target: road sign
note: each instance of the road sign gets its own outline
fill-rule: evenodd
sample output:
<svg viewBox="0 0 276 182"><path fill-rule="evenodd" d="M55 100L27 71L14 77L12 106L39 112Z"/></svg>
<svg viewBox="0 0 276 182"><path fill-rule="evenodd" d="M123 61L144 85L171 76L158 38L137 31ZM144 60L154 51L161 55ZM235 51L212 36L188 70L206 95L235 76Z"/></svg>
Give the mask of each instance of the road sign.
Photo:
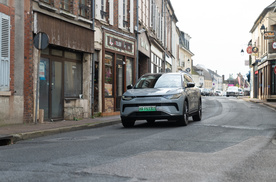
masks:
<svg viewBox="0 0 276 182"><path fill-rule="evenodd" d="M252 54L252 46L248 46L247 48L247 52L248 54Z"/></svg>
<svg viewBox="0 0 276 182"><path fill-rule="evenodd" d="M47 34L42 32L38 33L36 36L35 34L34 40L34 44L35 48L39 49L37 50L42 50L48 47L49 43L49 39Z"/></svg>

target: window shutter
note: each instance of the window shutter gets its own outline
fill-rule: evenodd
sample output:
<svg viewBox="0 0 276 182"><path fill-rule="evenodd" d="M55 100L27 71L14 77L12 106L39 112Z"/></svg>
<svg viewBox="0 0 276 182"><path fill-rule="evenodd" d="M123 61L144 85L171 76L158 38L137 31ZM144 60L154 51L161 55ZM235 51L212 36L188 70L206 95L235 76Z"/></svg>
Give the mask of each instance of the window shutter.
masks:
<svg viewBox="0 0 276 182"><path fill-rule="evenodd" d="M129 29L130 27L130 32L133 33L134 33L134 4L133 0L130 0L130 25Z"/></svg>
<svg viewBox="0 0 276 182"><path fill-rule="evenodd" d="M0 57L0 90L3 91L9 91L10 73L10 17L1 13L0 14Z"/></svg>
<svg viewBox="0 0 276 182"><path fill-rule="evenodd" d="M123 0L119 0L118 3L118 26L119 28L123 28Z"/></svg>
<svg viewBox="0 0 276 182"><path fill-rule="evenodd" d="M114 0L109 0L109 23L110 25L114 25Z"/></svg>
<svg viewBox="0 0 276 182"><path fill-rule="evenodd" d="M101 0L95 0L95 18L99 20L101 19L101 12L100 14L101 8Z"/></svg>

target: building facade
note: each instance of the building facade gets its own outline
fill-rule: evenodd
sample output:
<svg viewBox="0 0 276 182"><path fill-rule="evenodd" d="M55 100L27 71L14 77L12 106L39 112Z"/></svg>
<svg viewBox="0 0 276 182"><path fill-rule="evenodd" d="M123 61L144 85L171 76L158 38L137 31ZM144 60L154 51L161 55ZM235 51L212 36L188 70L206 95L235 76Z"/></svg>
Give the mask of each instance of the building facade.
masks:
<svg viewBox="0 0 276 182"><path fill-rule="evenodd" d="M94 112L100 112L103 116L112 115L118 115L119 113L121 96L126 89L126 86L134 83L136 74L137 66L136 58L137 54L137 46L135 29L137 17L137 1L133 0L111 0L107 1L95 0L95 66L95 80L94 78L95 86L95 103ZM149 53L144 53L148 56L149 56ZM142 37L146 40L146 36ZM149 49L149 45L147 45L147 49ZM145 62L147 62L147 58L145 58Z"/></svg>
<svg viewBox="0 0 276 182"><path fill-rule="evenodd" d="M31 47L29 39L31 35L30 28L31 17L30 8L30 2L6 0L0 0L0 124L9 124L22 123L22 121L28 122L32 120L33 112L33 91L32 73L33 69L31 59Z"/></svg>
<svg viewBox="0 0 276 182"><path fill-rule="evenodd" d="M260 99L267 100L276 99L276 57L275 42L276 38L275 35L276 28L275 17L276 13L275 12L276 2L273 2L272 4L265 8L255 22L250 32L252 33L252 50L256 50L251 54L251 61L250 65L251 69L251 79L250 79L252 87L251 92L251 97L256 97Z"/></svg>

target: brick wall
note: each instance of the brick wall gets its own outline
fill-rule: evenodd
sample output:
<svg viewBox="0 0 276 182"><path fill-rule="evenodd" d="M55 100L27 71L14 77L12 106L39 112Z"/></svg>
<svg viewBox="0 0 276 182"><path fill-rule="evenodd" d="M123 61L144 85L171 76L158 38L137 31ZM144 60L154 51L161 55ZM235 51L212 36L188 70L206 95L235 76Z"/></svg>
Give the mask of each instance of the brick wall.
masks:
<svg viewBox="0 0 276 182"><path fill-rule="evenodd" d="M34 81L33 79L34 77L33 72L34 74L33 55L33 44L32 23L32 17L31 13L25 11L24 14L24 42L24 113L23 122L27 123L32 122L33 118L34 108Z"/></svg>

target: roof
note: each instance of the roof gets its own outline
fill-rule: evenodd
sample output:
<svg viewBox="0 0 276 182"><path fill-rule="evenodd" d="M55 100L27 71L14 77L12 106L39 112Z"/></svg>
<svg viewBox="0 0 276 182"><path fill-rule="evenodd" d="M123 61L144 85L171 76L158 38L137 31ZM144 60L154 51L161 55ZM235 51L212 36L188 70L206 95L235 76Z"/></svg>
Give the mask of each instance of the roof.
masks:
<svg viewBox="0 0 276 182"><path fill-rule="evenodd" d="M264 9L255 22L253 26L250 31L250 33L253 33L255 29L256 29L258 25L266 15L270 10L271 12L271 10L276 8L276 0L275 1Z"/></svg>

